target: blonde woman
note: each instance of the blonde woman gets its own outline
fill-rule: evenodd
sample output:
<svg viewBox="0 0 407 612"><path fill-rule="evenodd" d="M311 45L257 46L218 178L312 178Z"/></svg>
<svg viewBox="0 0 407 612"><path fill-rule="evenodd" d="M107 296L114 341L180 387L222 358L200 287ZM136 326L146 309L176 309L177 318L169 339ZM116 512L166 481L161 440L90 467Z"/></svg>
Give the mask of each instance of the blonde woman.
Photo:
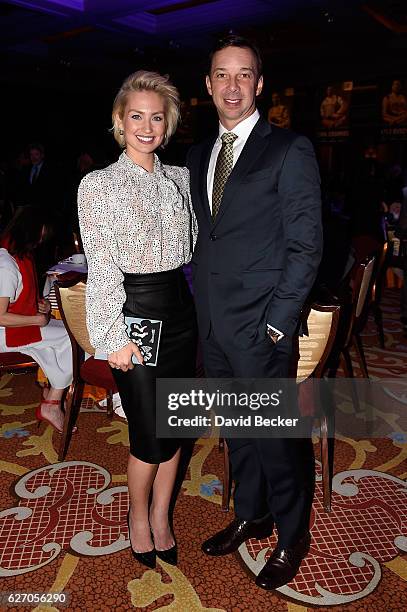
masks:
<svg viewBox="0 0 407 612"><path fill-rule="evenodd" d="M112 115L114 137L124 150L116 163L87 175L81 182L78 195L80 227L89 268L87 287L87 323L92 343L97 350L107 353L120 394L129 425L130 453L128 464L128 481L130 504L128 516L129 534L133 556L147 567L155 567L156 556L172 564L177 564L177 548L168 515L180 454L180 441L169 439L157 439L155 432L155 380L159 377L190 377L194 375L197 331L193 301L181 267L189 261L196 238L196 222L191 206L188 171L184 168L163 165L154 151L166 145L177 126L179 115L179 94L167 77L153 72L137 71L125 80L114 101ZM142 339L147 332L160 339L155 367L147 364L151 354L141 352ZM135 341L130 341L126 330L125 316L139 319Z"/></svg>

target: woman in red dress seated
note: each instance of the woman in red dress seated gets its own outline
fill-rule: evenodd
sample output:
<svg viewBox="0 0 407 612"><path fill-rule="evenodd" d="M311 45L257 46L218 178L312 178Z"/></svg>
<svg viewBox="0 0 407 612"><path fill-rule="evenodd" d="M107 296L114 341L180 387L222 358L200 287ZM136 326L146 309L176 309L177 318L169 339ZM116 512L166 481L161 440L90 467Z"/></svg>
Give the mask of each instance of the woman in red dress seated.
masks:
<svg viewBox="0 0 407 612"><path fill-rule="evenodd" d="M44 239L46 232L46 222L39 210L28 206L20 208L0 237L0 352L22 352L30 356L40 365L48 379L50 385L36 411L36 416L39 421L45 421L52 425L58 432L62 432L64 415L60 405L64 389L72 382L72 351L69 337L62 322L50 318L50 304L48 300L40 299L33 255L35 247Z"/></svg>

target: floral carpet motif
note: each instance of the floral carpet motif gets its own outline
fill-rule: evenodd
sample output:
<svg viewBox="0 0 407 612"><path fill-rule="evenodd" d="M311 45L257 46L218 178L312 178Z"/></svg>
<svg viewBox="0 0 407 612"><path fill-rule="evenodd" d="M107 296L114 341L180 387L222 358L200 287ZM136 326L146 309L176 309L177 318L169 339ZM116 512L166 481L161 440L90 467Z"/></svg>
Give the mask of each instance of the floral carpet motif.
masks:
<svg viewBox="0 0 407 612"><path fill-rule="evenodd" d="M315 605L336 605L351 602L364 597L373 591L381 578L380 564L390 561L403 552L407 552L407 483L391 475L371 470L351 470L335 474L333 483L332 512L328 514L324 512L321 502L323 488L317 483L311 523L312 545L308 556L302 563L300 572L290 584L277 590L282 593L297 600ZM250 540L240 547L239 552L250 570L257 575L276 544L276 536L260 541Z"/></svg>
<svg viewBox="0 0 407 612"><path fill-rule="evenodd" d="M127 424L117 416L109 422L104 411L87 402L83 403L78 423L79 431L72 439L65 462L57 463L58 435L44 423L38 430L33 411L40 398L40 390L31 375L13 377L6 375L0 378L0 573L3 591L69 593L71 600L67 609L80 612L114 612L163 610L171 612L305 612L315 609L332 612L401 612L407 609L407 539L406 526L407 504L407 436L389 420L391 434L381 439L355 439L338 435L336 442L332 503L332 512L328 514L323 511L319 464L311 525L312 543L309 556L305 559L297 576L291 583L273 592L258 590L253 580L276 543L276 535L262 541L250 540L228 558L208 558L200 550L201 541L227 525L234 514L221 512L223 468L216 437L202 438L195 443L192 458L187 461L174 515L174 527L179 547L179 565L175 568L160 561L155 571L142 568L130 555L126 515L128 504L126 469L128 450ZM375 325L371 320L362 336L371 379L397 378L399 385L394 400L406 406L407 339L401 335L397 290L386 292L384 308L385 350L379 349ZM45 607L19 607L19 611L43 611ZM315 450L318 457L319 445L315 436ZM345 418L348 408L345 401L343 407Z"/></svg>
<svg viewBox="0 0 407 612"><path fill-rule="evenodd" d="M111 481L110 474L102 467L87 462L73 461L44 467L29 473L22 477L15 485L15 493L21 500L19 506L7 509L0 513L0 577L9 576L33 571L52 561L63 550L70 550L80 554L93 556L113 553L129 546L126 518L128 503L128 494L127 487L107 488Z"/></svg>

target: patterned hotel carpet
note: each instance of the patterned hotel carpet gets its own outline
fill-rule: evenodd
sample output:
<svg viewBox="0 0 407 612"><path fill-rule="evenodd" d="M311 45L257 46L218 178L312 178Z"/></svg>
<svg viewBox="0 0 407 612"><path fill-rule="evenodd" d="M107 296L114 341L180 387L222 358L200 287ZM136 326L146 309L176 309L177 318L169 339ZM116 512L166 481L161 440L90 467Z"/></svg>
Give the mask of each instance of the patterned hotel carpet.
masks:
<svg viewBox="0 0 407 612"><path fill-rule="evenodd" d="M177 503L174 522L181 553L178 569L160 562L156 571L145 570L131 559L125 518L127 509L126 464L128 448L126 425L119 417L110 423L103 412L84 405L79 420L79 433L74 436L65 462L58 465L56 452L57 436L44 423L38 431L34 417L34 407L41 393L30 375L18 377L2 376L0 383L0 429L1 441L0 470L0 571L2 591L70 593L69 610L87 611L164 610L172 612L224 611L228 612L249 611L304 612L308 609L392 612L407 610L407 567L405 519L407 515L406 476L407 437L398 431L390 438L357 441L347 438L339 439L336 448L333 511L330 515L323 512L321 504L322 492L318 481L311 526L313 541L311 551L296 579L278 592L267 593L256 588L249 576L251 570L256 574L275 539L247 542L234 557L215 559L207 558L200 551L200 542L231 519L220 510L222 463L215 439L198 440ZM386 296L385 311L386 351L378 350L374 326L370 322L363 337L371 378L404 377L407 370L407 340L402 338L398 317L398 293L391 289ZM33 610L34 606L19 605L18 610ZM35 610L51 609L39 606Z"/></svg>

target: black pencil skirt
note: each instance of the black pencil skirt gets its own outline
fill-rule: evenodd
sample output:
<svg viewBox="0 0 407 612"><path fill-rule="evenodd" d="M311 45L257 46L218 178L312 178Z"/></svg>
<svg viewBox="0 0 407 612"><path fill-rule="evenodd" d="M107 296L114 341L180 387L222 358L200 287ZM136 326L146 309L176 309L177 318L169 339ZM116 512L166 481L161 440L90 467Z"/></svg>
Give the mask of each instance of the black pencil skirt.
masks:
<svg viewBox="0 0 407 612"><path fill-rule="evenodd" d="M156 464L166 461L172 458L180 446L180 441L175 439L156 438L156 378L191 378L195 376L197 339L196 315L192 296L181 267L174 270L144 274L124 274L124 288L126 292L126 300L122 310L125 316L162 320L161 336L156 366L135 365L133 369L126 372L114 369L112 370L128 422L130 446L130 454L147 463Z"/></svg>

